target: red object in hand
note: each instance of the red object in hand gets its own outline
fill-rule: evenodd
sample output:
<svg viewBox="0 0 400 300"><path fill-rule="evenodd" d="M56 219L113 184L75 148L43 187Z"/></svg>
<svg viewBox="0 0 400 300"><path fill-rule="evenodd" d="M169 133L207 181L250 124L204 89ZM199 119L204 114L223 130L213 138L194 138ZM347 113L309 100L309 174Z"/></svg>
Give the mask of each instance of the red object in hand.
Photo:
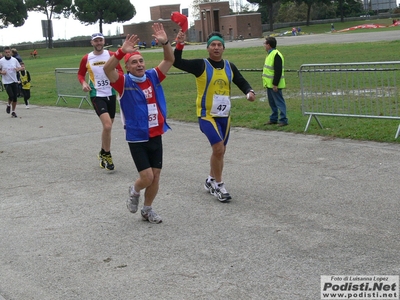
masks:
<svg viewBox="0 0 400 300"><path fill-rule="evenodd" d="M171 20L180 26L182 30L182 32L186 32L188 29L188 20L186 16L178 12L173 12L171 15Z"/></svg>

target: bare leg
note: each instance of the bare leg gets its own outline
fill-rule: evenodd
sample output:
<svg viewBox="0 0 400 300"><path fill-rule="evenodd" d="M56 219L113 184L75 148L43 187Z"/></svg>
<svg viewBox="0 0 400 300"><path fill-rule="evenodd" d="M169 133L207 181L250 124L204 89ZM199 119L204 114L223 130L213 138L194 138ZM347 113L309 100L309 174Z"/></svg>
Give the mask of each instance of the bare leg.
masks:
<svg viewBox="0 0 400 300"><path fill-rule="evenodd" d="M224 161L224 155L226 150L226 146L225 146L223 141L222 141L212 145L212 154L210 160L210 175L215 178L216 182L222 182L222 176Z"/></svg>
<svg viewBox="0 0 400 300"><path fill-rule="evenodd" d="M149 168L139 172L140 177L136 180L136 181L134 185L135 191L139 192L140 190L145 189L144 200L144 205L147 206L151 206L158 192L161 169L153 168Z"/></svg>
<svg viewBox="0 0 400 300"><path fill-rule="evenodd" d="M109 114L108 113L104 113L100 115L100 119L102 123L103 127L102 136L102 149L107 152L109 152L111 147L111 132L112 126L114 119L111 119Z"/></svg>

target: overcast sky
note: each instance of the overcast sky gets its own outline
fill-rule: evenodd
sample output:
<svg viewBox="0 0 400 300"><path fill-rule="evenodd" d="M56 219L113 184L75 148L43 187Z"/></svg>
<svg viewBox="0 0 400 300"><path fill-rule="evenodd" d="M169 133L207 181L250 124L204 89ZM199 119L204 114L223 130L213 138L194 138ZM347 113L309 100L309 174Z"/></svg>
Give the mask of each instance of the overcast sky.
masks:
<svg viewBox="0 0 400 300"><path fill-rule="evenodd" d="M32 42L45 40L42 36L41 20L45 20L46 16L43 14L31 12L23 27L16 27L10 26L4 29L0 29L0 45L4 45L4 46L22 42ZM119 32L123 33L123 25L126 24L137 23L150 21L150 6L177 4L180 4L180 9L189 8L189 22L192 23L192 12L191 5L194 0L131 0L131 3L135 6L136 14L133 19L124 23L103 24L103 33L106 35L114 35L117 31L117 27L119 27ZM53 26L54 40L61 39L69 39L76 36L89 35L99 31L99 27L98 23L92 25L86 26L71 17L68 19L62 18L59 20L53 19ZM244 5L249 3L245 0L230 0L231 3ZM396 0L398 4L400 0Z"/></svg>
<svg viewBox="0 0 400 300"><path fill-rule="evenodd" d="M42 36L41 20L46 20L45 14L30 12L28 18L23 26L19 27L10 26L4 29L0 29L0 44L4 46L22 42L32 42L44 40ZM191 6L192 0L153 0L149 1L137 0L131 0L131 3L135 6L136 14L130 21L123 23L103 24L103 33L106 35L110 34L114 36L119 26L119 31L123 33L123 25L126 24L136 23L150 21L150 6L177 4L180 4L181 11L184 7L189 9L189 17L191 17ZM75 36L89 35L99 31L99 26L98 24L86 26L75 20L71 17L68 19L63 18L59 20L53 20L53 26L54 40L61 39L68 39Z"/></svg>

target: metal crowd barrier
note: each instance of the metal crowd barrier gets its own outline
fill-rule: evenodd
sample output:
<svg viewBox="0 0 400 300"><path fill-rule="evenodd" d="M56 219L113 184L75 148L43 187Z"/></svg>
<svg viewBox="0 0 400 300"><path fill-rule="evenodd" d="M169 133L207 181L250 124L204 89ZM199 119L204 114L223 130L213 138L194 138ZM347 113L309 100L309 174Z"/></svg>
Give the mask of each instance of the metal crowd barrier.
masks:
<svg viewBox="0 0 400 300"><path fill-rule="evenodd" d="M307 131L313 116L320 127L323 128L318 116L330 116L355 117L400 120L400 107L399 98L400 76L400 61L389 61L387 62L371 62L349 63L323 64L305 64L300 67L299 74L301 90L302 104L302 111L303 115L309 115L307 123L304 131ZM397 139L400 133L400 124L394 137Z"/></svg>
<svg viewBox="0 0 400 300"><path fill-rule="evenodd" d="M80 98L81 100L79 106L80 109L84 100L91 106L92 106L88 99L88 93L82 92L82 87L77 78L78 68L56 68L55 71L56 82L56 86L58 98L56 104L57 105L61 98L66 104L67 102L65 98Z"/></svg>

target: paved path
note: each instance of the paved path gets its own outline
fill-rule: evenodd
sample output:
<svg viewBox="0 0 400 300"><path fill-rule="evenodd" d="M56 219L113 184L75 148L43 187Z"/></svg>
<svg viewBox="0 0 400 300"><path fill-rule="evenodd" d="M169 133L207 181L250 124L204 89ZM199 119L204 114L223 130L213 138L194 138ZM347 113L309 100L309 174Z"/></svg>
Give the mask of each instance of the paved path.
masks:
<svg viewBox="0 0 400 300"><path fill-rule="evenodd" d="M226 157L225 180L234 200L228 204L221 204L204 190L202 184L208 172L209 145L195 124L171 122L173 130L164 135L165 154L160 191L153 206L165 222L157 225L142 221L139 215L129 213L125 206L129 184L137 177L118 117L113 130L112 152L116 166L115 172L107 172L99 168L96 156L100 141L100 123L93 111L55 107L33 107L28 110L18 108L19 119L12 119L4 111L0 118L1 197L0 206L0 294L5 300L151 299L320 299L320 275L369 275L376 274L397 275L400 267L399 192L400 153L398 144L361 142L279 132L264 132L233 127Z"/></svg>
<svg viewBox="0 0 400 300"><path fill-rule="evenodd" d="M160 192L154 204L155 209L162 215L164 223L155 225L142 221L139 215L129 213L125 206L128 187L137 175L126 144L118 115L113 131L112 151L116 167L115 172L107 172L99 168L96 156L100 142L100 123L93 111L55 107L32 107L26 111L21 105L18 110L19 119L11 119L4 111L0 116L0 156L1 160L0 201L0 300L153 299L320 299L320 276L333 274L368 275L378 274L397 275L400 267L399 202L399 184L400 154L399 145L334 139L279 132L265 132L236 128L232 131L225 162L225 182L234 199L230 204L221 204L203 189L202 184L208 172L209 145L195 124L171 122L173 130L164 135L165 153ZM278 38L279 45L308 42L337 42L335 34ZM229 46L261 45L262 40L256 39L243 42L231 42ZM358 36L364 40L381 38L383 34L373 35L368 34ZM351 42L344 40L351 35L340 35L340 42ZM4 100L5 93L0 93L0 99Z"/></svg>

